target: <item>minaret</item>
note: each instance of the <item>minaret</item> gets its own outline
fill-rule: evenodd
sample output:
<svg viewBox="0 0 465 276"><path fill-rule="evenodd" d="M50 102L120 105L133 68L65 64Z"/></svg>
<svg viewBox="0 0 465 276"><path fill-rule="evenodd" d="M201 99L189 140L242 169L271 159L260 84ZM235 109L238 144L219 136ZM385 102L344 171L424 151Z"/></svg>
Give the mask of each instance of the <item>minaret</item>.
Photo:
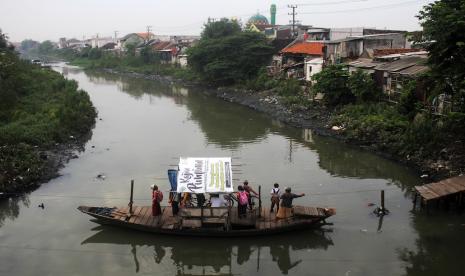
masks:
<svg viewBox="0 0 465 276"><path fill-rule="evenodd" d="M271 17L270 20L271 18L270 22L271 20L271 25L275 25L276 24L275 20L276 22L276 5L274 4L272 4L270 8Z"/></svg>

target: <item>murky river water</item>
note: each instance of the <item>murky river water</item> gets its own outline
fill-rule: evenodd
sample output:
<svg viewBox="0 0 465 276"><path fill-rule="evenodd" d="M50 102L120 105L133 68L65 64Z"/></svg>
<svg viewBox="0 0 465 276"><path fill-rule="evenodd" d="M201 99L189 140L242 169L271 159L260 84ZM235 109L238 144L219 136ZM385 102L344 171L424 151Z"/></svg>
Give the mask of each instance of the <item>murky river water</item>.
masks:
<svg viewBox="0 0 465 276"><path fill-rule="evenodd" d="M136 79L129 79L101 73L89 73L67 67L58 69L88 92L100 115L91 139L82 151L61 170L61 176L45 184L27 196L0 202L0 275L122 275L141 274L164 275L280 275L461 275L462 268L465 221L462 216L452 213L442 217L411 213L410 187L421 182L415 173L397 164L330 139L313 135L311 131L287 127L247 108L202 95L201 91ZM167 191L166 169L177 162L178 156L232 156L240 171L233 176L240 181L247 179L255 188L260 184L267 193L274 182L293 187L294 192L305 192L308 196L295 200L297 204L337 207L337 215L329 219L335 225L324 227L322 231L305 231L275 236L237 239L205 239L158 236L97 225L75 209L79 205L127 205L130 179L135 179L135 204L150 205L150 185L156 183ZM370 203L378 203L381 188L386 191L387 208L392 212L381 221L371 213L374 208ZM97 174L105 174L106 180L96 179ZM36 207L43 202L45 209Z"/></svg>

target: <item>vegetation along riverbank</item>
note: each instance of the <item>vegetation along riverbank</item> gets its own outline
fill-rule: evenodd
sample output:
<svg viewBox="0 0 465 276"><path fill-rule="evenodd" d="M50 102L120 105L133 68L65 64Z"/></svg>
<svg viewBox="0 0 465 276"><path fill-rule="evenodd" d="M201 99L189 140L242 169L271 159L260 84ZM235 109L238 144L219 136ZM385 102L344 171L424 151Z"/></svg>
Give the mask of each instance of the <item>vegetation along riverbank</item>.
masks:
<svg viewBox="0 0 465 276"><path fill-rule="evenodd" d="M76 82L67 80L57 72L30 63L19 58L13 47L9 46L5 36L0 31L0 193L15 193L29 190L57 175L59 167L71 157L73 149L77 149L88 137L95 121L96 112L86 92L79 90Z"/></svg>
<svg viewBox="0 0 465 276"><path fill-rule="evenodd" d="M148 39L138 45L126 44L121 52L89 47L76 51L72 49L55 50L48 47L38 48L45 54L51 54L69 60L74 64L90 69L99 69L156 79L179 80L185 83L205 86L206 92L269 114L273 117L295 126L310 128L321 134L333 136L374 151L391 158L416 167L423 175L435 179L462 174L465 170L464 158L465 154L465 82L463 34L453 15L463 14L463 8L455 7L452 2L439 1L425 6L418 16L423 29L419 35L412 35L412 42L427 52L427 58L409 58L419 60L412 68L420 69L421 73L411 74L395 85L396 92L385 92L386 80L381 87L374 80L387 79L384 74L380 77L368 70L354 69L350 65L351 60L326 61L321 72L312 74L310 79L294 78L289 69L300 64L296 63L285 64L276 73L269 69L275 57L283 53L283 48L271 41L262 33L243 28L234 20L224 19L206 23L199 40L184 51L182 56L187 57L188 66L173 65L166 61L164 52L156 51ZM305 38L297 37L285 49L300 44ZM382 63L373 60L368 65L381 67ZM448 18L442 14L452 14Z"/></svg>

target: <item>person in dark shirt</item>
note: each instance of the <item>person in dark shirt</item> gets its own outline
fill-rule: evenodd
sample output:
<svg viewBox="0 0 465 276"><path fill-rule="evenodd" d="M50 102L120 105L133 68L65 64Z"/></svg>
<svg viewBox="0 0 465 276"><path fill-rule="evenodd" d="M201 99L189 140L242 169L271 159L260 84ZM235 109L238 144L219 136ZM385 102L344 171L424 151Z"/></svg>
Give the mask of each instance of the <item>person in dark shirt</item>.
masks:
<svg viewBox="0 0 465 276"><path fill-rule="evenodd" d="M281 202L280 207L276 216L276 218L287 218L292 216L292 203L294 198L305 196L305 194L303 193L299 195L292 193L291 192L291 187L290 189L289 187L285 189L285 193L281 195Z"/></svg>

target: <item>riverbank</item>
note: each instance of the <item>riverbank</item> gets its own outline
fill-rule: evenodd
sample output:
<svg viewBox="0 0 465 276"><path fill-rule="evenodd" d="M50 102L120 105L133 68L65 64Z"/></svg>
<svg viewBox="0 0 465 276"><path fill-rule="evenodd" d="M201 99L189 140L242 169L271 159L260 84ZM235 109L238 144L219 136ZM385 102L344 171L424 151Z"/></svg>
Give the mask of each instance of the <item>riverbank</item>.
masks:
<svg viewBox="0 0 465 276"><path fill-rule="evenodd" d="M165 75L156 75L131 72L122 72L112 69L103 69L104 71L115 74L120 74L131 77L140 78L159 81L165 83L177 83L183 85L201 87L203 92L211 96L217 97L229 102L243 105L255 110L267 114L272 118L292 126L299 128L310 129L316 134L331 137L372 152L385 158L398 162L414 169L427 181L434 181L460 174L463 168L461 157L465 150L458 149L457 152L453 152L459 145L455 145L449 149L444 149L442 155L435 158L425 158L421 151L416 154L408 154L404 156L396 154L388 147L375 139L370 141L361 139L357 139L346 134L344 127L335 124L342 110L335 108L330 108L318 103L303 106L295 105L290 107L286 102L285 97L277 95L274 91L247 91L246 89L227 87L214 88L205 86L199 83L184 80ZM445 157L447 151L450 153L445 161Z"/></svg>
<svg viewBox="0 0 465 276"><path fill-rule="evenodd" d="M60 168L72 158L76 157L75 152L81 150L91 135L97 113L87 93L79 89L75 81L66 80L61 74L19 59L13 51L6 50L0 58L0 64L9 64L9 66L0 69L5 82L0 83L0 134L0 193L9 194L15 194L33 190L43 183L57 176Z"/></svg>

